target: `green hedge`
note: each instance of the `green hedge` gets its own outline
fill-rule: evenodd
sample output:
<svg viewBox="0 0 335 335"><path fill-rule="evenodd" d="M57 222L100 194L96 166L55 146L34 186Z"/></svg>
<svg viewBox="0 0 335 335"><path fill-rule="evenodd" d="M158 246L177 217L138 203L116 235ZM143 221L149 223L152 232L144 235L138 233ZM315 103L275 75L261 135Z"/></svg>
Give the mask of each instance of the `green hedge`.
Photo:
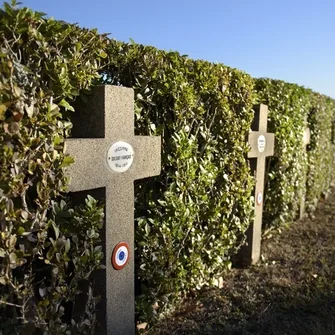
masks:
<svg viewBox="0 0 335 335"><path fill-rule="evenodd" d="M249 148L245 140L250 127L253 115L252 108L255 98L252 78L243 72L218 64L192 60L175 52L166 52L150 47L113 41L109 46L108 55L110 63L105 75L105 83L134 87L136 100L136 134L162 135L162 174L146 183L139 182L136 189L136 223L137 271L141 284L138 308L144 319L151 318L154 304L157 312L161 312L169 301L205 284L211 284L214 278L231 266L230 257L236 251L238 238L244 233L253 215L250 197L253 183L245 157Z"/></svg>
<svg viewBox="0 0 335 335"><path fill-rule="evenodd" d="M335 101L328 97L313 92L311 99L311 107L308 118L309 123L311 130L311 142L309 146L308 157L307 199L307 208L309 212L313 212L321 196L326 195L329 191L332 175L334 160L334 128L335 106Z"/></svg>
<svg viewBox="0 0 335 335"><path fill-rule="evenodd" d="M64 155L64 137L69 134L71 123L66 120L67 110L73 109L69 104L81 89L88 88L99 76L100 62L107 40L95 32L45 18L42 13L34 12L26 8L18 9L5 3L0 15L0 224L0 334L75 334L94 334L95 297L89 293L85 313L71 322L72 307L79 292L78 285L89 277L92 272L99 267L103 256L99 242L99 231L103 217L103 210L93 198L88 198L84 207L71 208L64 197L67 183L63 170L72 160Z"/></svg>
<svg viewBox="0 0 335 335"><path fill-rule="evenodd" d="M289 223L297 218L301 198L306 193L306 210L312 214L321 195L329 190L332 175L334 148L332 135L335 111L335 105L334 100L297 85L276 80L261 78L255 80L255 87L258 97L258 101L269 105L269 131L275 132L275 155L268 160L265 191L264 224L268 227L277 227L285 223ZM311 142L307 147L307 153L303 148L303 133L306 126L311 129Z"/></svg>
<svg viewBox="0 0 335 335"><path fill-rule="evenodd" d="M136 135L162 135L162 172L160 176L136 183L136 237L137 309L140 318L147 321L169 309L174 302L189 292L213 281L231 266L231 257L236 251L253 216L252 190L254 183L246 156L249 148L246 140L253 117L252 105L262 102L269 106L269 131L275 133L275 156L267 160L264 217L267 226L276 227L296 218L301 197L307 187L307 209L312 213L320 196L327 192L330 184L334 149L334 100L299 86L271 79L254 79L245 73L222 65L190 59L175 52L166 52L133 43L120 43L90 30L45 18L43 14L5 4L0 16L0 243L0 333L34 332L94 334L96 299L89 288L89 299L85 313L71 323L71 316L81 280L90 281L90 274L99 267L102 256L98 233L104 211L91 196L82 208L73 207L65 196L67 182L62 169L73 161L64 155L64 138L70 135L71 102L90 86L103 83L132 87L135 92ZM302 147L305 117L313 135L306 154ZM307 185L303 178L307 172Z"/></svg>
<svg viewBox="0 0 335 335"><path fill-rule="evenodd" d="M305 121L308 115L310 107L310 91L299 86L281 81L261 78L255 80L255 85L258 95L258 101L267 104L269 108L268 123L268 131L275 133L275 149L274 156L268 159L265 189L265 198L263 220L264 224L268 227L278 227L279 225L293 221L297 216L300 204L300 200L304 193L305 185L305 176L307 172L307 156L303 148L303 134L306 126Z"/></svg>
<svg viewBox="0 0 335 335"><path fill-rule="evenodd" d="M301 197L305 195L307 185L307 211L312 212L321 194L328 190L331 178L333 150L331 135L334 112L334 101L297 85L264 78L254 80L254 86L246 75L223 65L191 60L174 52L166 52L150 47L113 41L109 47L108 55L110 59L105 83L134 87L136 99L136 129L138 134L151 134L163 136L163 170L160 177L144 185L140 182L137 188L137 270L142 285L138 299L138 310L145 311L144 318L151 318L152 304L158 312L179 293L207 284L231 264L230 257L237 247L239 234L244 231L251 218L249 197L252 182L241 174L236 174L236 158L241 147L245 155L245 140L252 115L251 106L256 103L266 103L269 107L269 118L268 132L275 132L275 155L267 160L264 214L265 228L277 227L293 221L298 216ZM217 193L222 186L213 184L215 192L210 191L210 186L219 174L232 182L232 188L226 188L226 192ZM307 152L303 149L303 134L306 126L310 127L312 139ZM217 241L211 245L211 254L224 256L222 265L220 258L207 257L209 235ZM234 182L240 189L242 180L247 182L241 199L233 192ZM214 160L201 160L206 154L203 147L211 154L217 150ZM222 160L226 162L212 173L211 167ZM234 219L236 224L231 219L231 206L235 207ZM205 184L201 172L210 176ZM198 127L208 128L208 135Z"/></svg>

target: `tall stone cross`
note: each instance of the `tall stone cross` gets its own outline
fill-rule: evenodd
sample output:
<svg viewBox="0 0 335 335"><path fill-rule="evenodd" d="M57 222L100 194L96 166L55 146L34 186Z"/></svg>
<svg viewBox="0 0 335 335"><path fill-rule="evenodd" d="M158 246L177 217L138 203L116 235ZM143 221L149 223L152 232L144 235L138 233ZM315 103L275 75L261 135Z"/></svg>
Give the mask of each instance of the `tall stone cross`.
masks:
<svg viewBox="0 0 335 335"><path fill-rule="evenodd" d="M265 163L267 156L272 156L274 152L274 133L267 133L267 119L268 109L266 105L261 104L255 108L254 120L251 128L252 130L249 134L248 139L251 149L248 153L248 158L250 158L250 164L252 172L256 179L254 196L255 200L255 210L254 219L247 231L247 245L242 248L241 252L242 262L245 264L253 264L257 263L260 257L262 220L263 202Z"/></svg>
<svg viewBox="0 0 335 335"><path fill-rule="evenodd" d="M310 137L311 135L310 130L307 126L307 120L305 120L305 123L306 127L303 134L303 149L305 153L306 151L307 146L310 142ZM304 217L305 211L305 203L306 191L304 188L304 192L301 197L300 204L299 218L301 219ZM307 177L306 172L303 177L303 183L306 187L306 179Z"/></svg>
<svg viewBox="0 0 335 335"><path fill-rule="evenodd" d="M73 123L73 139L66 140L66 152L75 158L75 162L68 170L68 174L71 178L70 183L70 191L75 192L100 188L105 188L105 232L105 250L106 270L99 279L105 295L102 299L102 308L97 311L103 321L95 334L112 335L128 335L135 333L134 272L134 180L160 174L161 164L161 137L141 136L134 136L134 94L132 89L113 86L100 86L95 88L87 104L82 105L74 114Z"/></svg>

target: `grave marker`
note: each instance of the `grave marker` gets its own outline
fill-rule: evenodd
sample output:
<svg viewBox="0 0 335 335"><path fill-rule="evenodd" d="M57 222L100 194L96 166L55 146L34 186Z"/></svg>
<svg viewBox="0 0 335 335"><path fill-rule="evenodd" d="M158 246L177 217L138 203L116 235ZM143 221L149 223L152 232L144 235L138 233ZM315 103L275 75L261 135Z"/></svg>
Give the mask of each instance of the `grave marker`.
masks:
<svg viewBox="0 0 335 335"><path fill-rule="evenodd" d="M305 128L303 136L303 148L304 152L306 152L307 146L310 142L310 137L311 135L310 130L307 126L307 121L305 121L306 128ZM304 190L304 194L303 192L300 202L300 206L299 217L301 220L304 216L305 212L305 204L306 190ZM303 177L303 183L306 187L306 179L307 177L306 172Z"/></svg>
<svg viewBox="0 0 335 335"><path fill-rule="evenodd" d="M100 86L95 88L87 104L82 105L83 109L77 110L73 118L73 138L66 141L66 152L75 158L75 162L68 170L68 174L71 178L70 185L70 192L76 192L101 188L105 188L105 250L106 268L103 277L99 279L104 287L105 296L103 300L105 310L98 310L98 314L104 313L103 322L96 334L126 335L135 333L134 272L134 180L160 174L161 164L160 154L161 150L161 142L160 137L143 136L134 136L134 97L133 90L128 88L112 86Z"/></svg>
<svg viewBox="0 0 335 335"><path fill-rule="evenodd" d="M252 172L256 180L254 196L255 200L255 213L254 220L250 225L247 231L247 245L242 247L241 253L242 263L247 264L253 264L257 263L260 257L262 220L263 201L265 165L266 157L274 155L274 134L270 133L267 133L267 117L268 109L266 105L260 104L255 111L254 120L251 128L252 130L249 134L248 139L251 149L248 153L248 157L250 160L250 164Z"/></svg>

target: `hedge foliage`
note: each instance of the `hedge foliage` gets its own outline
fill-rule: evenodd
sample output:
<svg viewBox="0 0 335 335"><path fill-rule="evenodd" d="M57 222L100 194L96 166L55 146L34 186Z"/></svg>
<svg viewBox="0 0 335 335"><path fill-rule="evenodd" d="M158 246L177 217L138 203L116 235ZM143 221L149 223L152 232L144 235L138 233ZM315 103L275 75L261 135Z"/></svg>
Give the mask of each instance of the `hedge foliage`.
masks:
<svg viewBox="0 0 335 335"><path fill-rule="evenodd" d="M159 135L163 136L162 161L163 170L161 176L146 184L140 183L137 189L137 270L142 285L138 299L138 308L147 318L161 309L179 293L208 284L225 269L230 267L230 256L236 251L239 234L244 231L250 221L250 202L252 182L236 164L246 152L244 144L250 125L251 106L256 103L264 103L269 106L268 131L275 133L275 155L267 160L264 214L264 223L267 228L277 227L293 221L298 216L301 198L306 194L307 210L312 213L319 197L329 189L334 153L331 141L332 124L334 117L334 101L297 85L264 78L251 80L246 74L219 64L191 60L174 52L166 52L132 43L127 44L114 41L108 46L109 68L106 72L105 83L134 87L136 100L136 133ZM305 127L310 127L312 139L306 151L302 145ZM214 243L210 245L210 252L218 257L208 257L207 241L211 235ZM234 184L244 192L239 198L234 191ZM217 164L222 160L227 164L220 164L219 170L212 170L213 162ZM215 190L226 189L223 193L213 192L209 185L213 185ZM231 187L224 183L225 176L232 182ZM205 159L214 152L214 161ZM219 173L223 184L217 184ZM236 210L232 214L231 205ZM244 96L250 99L240 99Z"/></svg>
<svg viewBox="0 0 335 335"><path fill-rule="evenodd" d="M311 142L309 146L308 157L307 191L306 199L307 205L307 209L312 213L315 209L318 202L321 196L326 195L329 190L331 182L333 169L335 148L334 149L335 105L335 100L317 93L312 93L311 100L312 107L309 112L308 119L311 131Z"/></svg>
<svg viewBox="0 0 335 335"><path fill-rule="evenodd" d="M307 126L305 121L309 112L310 106L310 91L297 85L287 83L280 81L262 78L255 80L256 85L255 88L258 94L258 101L267 104L269 109L268 122L268 131L275 133L275 149L274 156L268 159L265 192L265 197L263 221L266 226L275 227L285 223L293 221L296 217L299 209L301 197L304 195L305 185L305 176L307 172L307 156L302 144L304 131Z"/></svg>
<svg viewBox="0 0 335 335"><path fill-rule="evenodd" d="M64 195L68 183L63 170L72 160L64 155L64 139L69 133L72 124L65 119L66 111L72 109L69 103L82 89L87 88L97 79L101 56L107 41L95 32L45 18L42 13L34 12L26 8L20 9L5 3L0 15L0 231L0 334L95 334L93 329L96 298L90 293L85 313L76 320L71 319L73 305L78 292L78 284L83 280L87 280L92 272L100 266L100 261L103 256L99 244L99 231L103 217L103 210L92 197L87 199L83 207L70 208Z"/></svg>
<svg viewBox="0 0 335 335"><path fill-rule="evenodd" d="M0 333L39 332L49 334L94 334L96 298L90 288L85 314L74 319L73 313L79 283L83 280L90 282L90 274L99 267L103 255L98 241L104 209L90 196L82 208L73 207L65 196L68 181L63 170L72 160L64 154L64 138L70 135L71 102L92 85L109 84L132 87L135 92L135 130L138 135L162 135L162 172L160 176L136 183L136 235L137 309L140 319L149 320L161 314L189 292L213 281L231 266L231 257L238 248L245 231L253 218L253 181L246 156L249 149L246 140L253 117L252 105L263 102L269 106L268 131L275 133L275 155L267 160L264 215L265 224L271 227L292 221L297 215L301 197L307 192L307 209L312 213L318 200L329 189L334 153L334 100L297 85L269 79L254 79L244 72L219 64L190 59L175 52L160 51L152 47L118 42L96 32L46 18L42 13L5 4L0 16L0 299ZM311 141L306 153L301 146L306 119L311 131Z"/></svg>
<svg viewBox="0 0 335 335"><path fill-rule="evenodd" d="M264 224L269 227L277 227L285 223L289 223L296 219L299 210L301 197L306 197L306 210L312 214L321 196L329 190L332 174L334 150L333 139L333 128L335 112L335 105L334 100L316 93L297 85L275 80L262 78L254 80L259 102L269 105L269 123L268 130L275 133L275 155L268 160L266 192L264 211ZM307 153L302 145L304 131L308 126L311 131L311 142L307 147Z"/></svg>
<svg viewBox="0 0 335 335"><path fill-rule="evenodd" d="M138 309L147 313L146 318L151 317L153 304L159 313L169 300L173 300L177 294L212 283L213 279L231 265L230 256L236 251L238 238L244 233L252 218L252 205L250 197L253 184L246 158L248 146L245 140L253 118L252 107L254 102L253 81L249 75L222 65L193 60L174 52L166 52L150 47L113 41L108 48L109 68L105 72L105 83L134 87L136 99L136 133L144 135L149 134L162 136L162 172L160 176L144 184L139 182L137 189L136 222L137 270L142 285Z"/></svg>

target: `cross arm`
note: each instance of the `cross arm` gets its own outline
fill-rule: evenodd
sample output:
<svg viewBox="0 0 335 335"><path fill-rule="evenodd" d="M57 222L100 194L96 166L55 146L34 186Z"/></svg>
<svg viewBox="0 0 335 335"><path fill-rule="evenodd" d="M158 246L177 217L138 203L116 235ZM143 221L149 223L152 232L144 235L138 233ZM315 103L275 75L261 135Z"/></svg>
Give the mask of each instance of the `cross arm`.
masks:
<svg viewBox="0 0 335 335"><path fill-rule="evenodd" d="M135 136L135 139L133 143L134 153L135 151L134 163L136 163L135 169L133 171L134 175L134 179L139 179L146 178L152 176L159 175L161 171L161 137L145 136Z"/></svg>
<svg viewBox="0 0 335 335"><path fill-rule="evenodd" d="M259 155L268 156L273 156L274 152L274 139L275 137L273 133L261 132L252 131L251 133L250 131L248 138L248 142L251 147L250 151L248 153L248 158L255 158L261 156ZM264 151L260 154L258 147L258 139L262 134L265 138L265 146Z"/></svg>
<svg viewBox="0 0 335 335"><path fill-rule="evenodd" d="M65 152L73 157L75 161L67 170L67 174L71 179L69 190L73 192L98 188L106 186L105 177L106 170L105 161L105 139L86 139L68 139L65 143Z"/></svg>

